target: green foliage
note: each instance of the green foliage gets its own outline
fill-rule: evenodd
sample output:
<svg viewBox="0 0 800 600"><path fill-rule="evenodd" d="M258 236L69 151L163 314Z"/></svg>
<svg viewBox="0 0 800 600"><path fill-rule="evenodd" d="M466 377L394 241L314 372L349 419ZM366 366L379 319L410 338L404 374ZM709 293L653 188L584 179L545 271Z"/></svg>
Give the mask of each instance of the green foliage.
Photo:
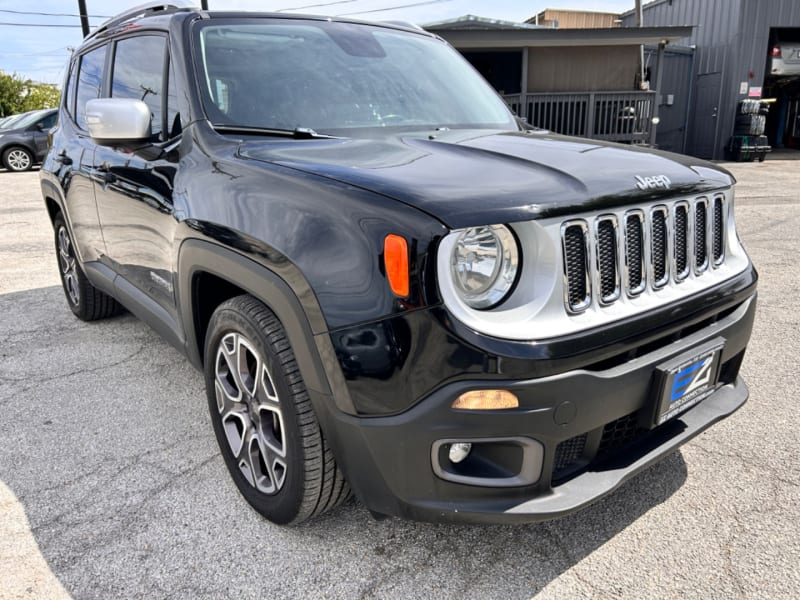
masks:
<svg viewBox="0 0 800 600"><path fill-rule="evenodd" d="M37 83L23 79L15 74L6 74L0 70L0 117L43 108L52 108L57 106L60 98L60 92L54 85Z"/></svg>

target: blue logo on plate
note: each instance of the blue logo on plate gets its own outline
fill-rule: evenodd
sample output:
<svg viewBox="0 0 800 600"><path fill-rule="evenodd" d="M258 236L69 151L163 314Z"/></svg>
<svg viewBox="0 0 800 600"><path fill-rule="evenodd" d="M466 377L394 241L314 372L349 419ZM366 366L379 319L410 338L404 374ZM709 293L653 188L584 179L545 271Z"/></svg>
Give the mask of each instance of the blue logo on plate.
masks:
<svg viewBox="0 0 800 600"><path fill-rule="evenodd" d="M673 384L670 401L671 403L704 386L709 383L712 375L710 368L713 362L714 355L710 355L686 367L678 372L674 374Z"/></svg>

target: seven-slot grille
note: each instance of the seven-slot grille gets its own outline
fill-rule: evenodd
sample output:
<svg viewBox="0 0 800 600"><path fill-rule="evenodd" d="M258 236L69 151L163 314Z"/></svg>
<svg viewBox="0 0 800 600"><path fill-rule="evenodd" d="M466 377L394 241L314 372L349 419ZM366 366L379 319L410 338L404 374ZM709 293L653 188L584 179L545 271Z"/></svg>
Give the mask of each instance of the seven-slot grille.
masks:
<svg viewBox="0 0 800 600"><path fill-rule="evenodd" d="M723 195L711 198L700 197L693 200L659 204L648 210L632 209L621 215L607 214L588 219L574 219L563 223L561 228L565 283L565 303L569 313L580 313L589 307L594 299L602 306L610 305L620 298L623 290L628 297L635 297L649 288L657 291L672 282L678 283L686 279L692 270L699 277L710 268L717 268L724 260L725 238L725 208Z"/></svg>

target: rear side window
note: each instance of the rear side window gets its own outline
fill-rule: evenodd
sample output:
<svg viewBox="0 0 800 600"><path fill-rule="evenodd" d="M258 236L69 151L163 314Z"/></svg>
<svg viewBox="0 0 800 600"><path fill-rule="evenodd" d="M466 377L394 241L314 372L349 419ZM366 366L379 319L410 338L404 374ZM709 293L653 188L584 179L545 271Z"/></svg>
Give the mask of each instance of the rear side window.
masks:
<svg viewBox="0 0 800 600"><path fill-rule="evenodd" d="M118 98L129 98L141 100L147 104L151 113L151 123L153 139L161 139L163 124L162 114L166 41L164 37L156 36L140 36L121 40L116 45L111 90L111 96Z"/></svg>
<svg viewBox="0 0 800 600"><path fill-rule="evenodd" d="M75 114L76 121L80 128L86 130L85 106L88 101L100 97L102 87L103 75L107 46L103 46L85 54L81 57L77 87Z"/></svg>

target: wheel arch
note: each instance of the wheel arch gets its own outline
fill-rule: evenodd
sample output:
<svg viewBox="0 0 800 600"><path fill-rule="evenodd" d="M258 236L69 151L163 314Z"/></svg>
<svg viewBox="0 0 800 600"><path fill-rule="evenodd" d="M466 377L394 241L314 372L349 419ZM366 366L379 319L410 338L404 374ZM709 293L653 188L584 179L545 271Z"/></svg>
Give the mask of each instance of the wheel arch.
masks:
<svg viewBox="0 0 800 600"><path fill-rule="evenodd" d="M215 243L196 239L186 239L180 246L177 265L177 284L179 308L186 337L186 353L193 364L199 369L203 368L205 337L209 320L217 306L229 298L245 293L253 296L273 311L284 328L295 355L300 372L319 414L317 403L331 397L340 409L351 414L355 411L333 350L329 336L313 330L307 313L293 288L277 274L256 261ZM314 300L305 297L306 302Z"/></svg>
<svg viewBox="0 0 800 600"><path fill-rule="evenodd" d="M61 195L56 185L47 179L41 179L42 194L50 221L52 226L58 213L66 214L61 201Z"/></svg>

